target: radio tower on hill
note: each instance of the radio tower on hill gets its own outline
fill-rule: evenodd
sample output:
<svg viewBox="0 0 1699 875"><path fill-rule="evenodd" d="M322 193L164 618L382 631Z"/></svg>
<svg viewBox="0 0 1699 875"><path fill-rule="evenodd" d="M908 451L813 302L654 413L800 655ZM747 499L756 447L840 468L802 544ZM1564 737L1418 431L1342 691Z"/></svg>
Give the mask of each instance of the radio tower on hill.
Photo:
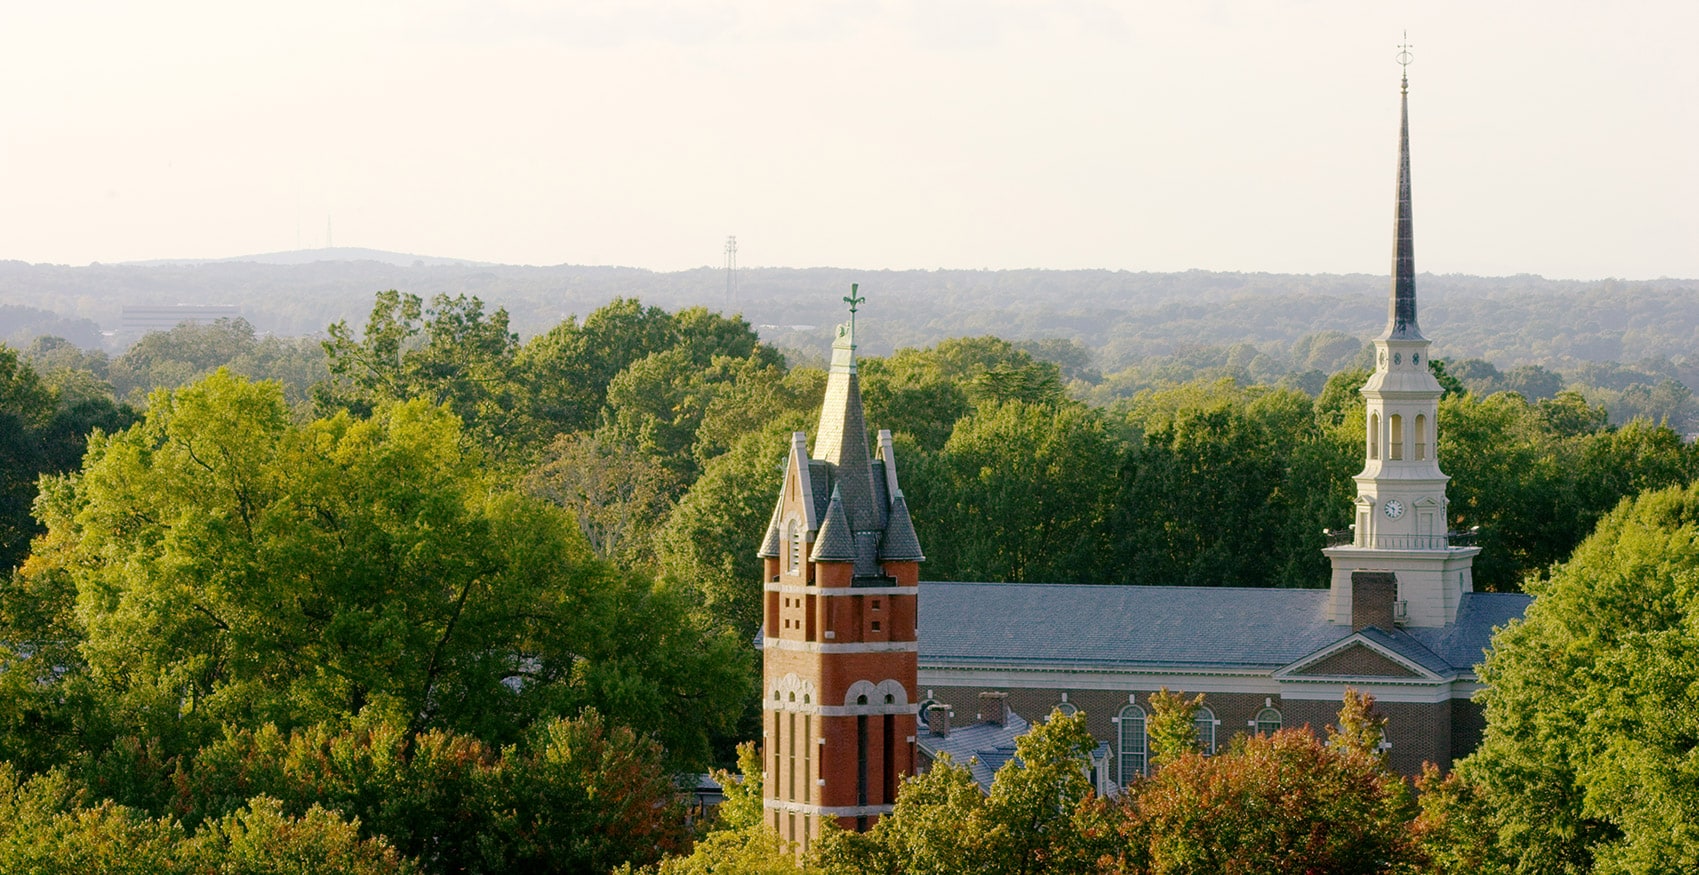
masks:
<svg viewBox="0 0 1699 875"><path fill-rule="evenodd" d="M736 268L737 242L735 236L727 236L725 244L726 287L724 311L728 316L732 312L734 296L736 288Z"/></svg>

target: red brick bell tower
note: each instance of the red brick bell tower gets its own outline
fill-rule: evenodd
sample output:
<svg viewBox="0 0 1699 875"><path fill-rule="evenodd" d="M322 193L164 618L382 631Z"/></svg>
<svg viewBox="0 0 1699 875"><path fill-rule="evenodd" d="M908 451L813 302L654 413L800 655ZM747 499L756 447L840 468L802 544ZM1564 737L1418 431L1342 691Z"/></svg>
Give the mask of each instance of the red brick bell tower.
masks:
<svg viewBox="0 0 1699 875"><path fill-rule="evenodd" d="M764 559L763 706L764 807L767 820L785 838L806 849L828 818L849 829L864 830L891 808L902 776L915 771L918 569L923 557L899 484L889 431L879 431L877 454L870 457L855 361L854 318L859 299L852 285L850 323L839 326L813 454L809 453L805 433L794 433L779 499L759 555Z"/></svg>

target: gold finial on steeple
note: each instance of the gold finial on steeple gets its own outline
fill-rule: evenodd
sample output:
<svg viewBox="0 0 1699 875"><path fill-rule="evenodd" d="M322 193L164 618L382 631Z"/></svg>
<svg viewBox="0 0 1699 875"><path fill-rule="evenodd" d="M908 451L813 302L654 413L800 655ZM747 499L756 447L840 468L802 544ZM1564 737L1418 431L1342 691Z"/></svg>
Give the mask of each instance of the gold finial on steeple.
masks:
<svg viewBox="0 0 1699 875"><path fill-rule="evenodd" d="M1396 57L1397 63L1405 69L1402 80L1401 89L1404 93L1407 93L1408 82L1407 77L1407 68L1414 58L1410 51L1412 47L1407 38L1407 31L1404 31L1403 40L1399 46L1399 51Z"/></svg>

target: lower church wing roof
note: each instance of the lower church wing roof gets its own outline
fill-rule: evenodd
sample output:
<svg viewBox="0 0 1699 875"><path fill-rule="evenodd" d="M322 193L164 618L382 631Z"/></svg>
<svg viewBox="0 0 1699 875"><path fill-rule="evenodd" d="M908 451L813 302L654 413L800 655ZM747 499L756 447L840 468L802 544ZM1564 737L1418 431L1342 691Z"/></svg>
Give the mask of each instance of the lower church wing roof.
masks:
<svg viewBox="0 0 1699 875"><path fill-rule="evenodd" d="M1532 596L1524 594L1475 592L1463 594L1455 624L1437 628L1409 628L1401 631L1422 644L1425 648L1456 668L1470 670L1483 659L1494 630L1522 617L1533 600Z"/></svg>
<svg viewBox="0 0 1699 875"><path fill-rule="evenodd" d="M1287 666L1353 635L1351 627L1327 622L1328 589L1229 588L997 583L922 582L919 599L919 659L923 665L960 664L1070 668L1272 670ZM1489 642L1493 628L1521 615L1531 600L1529 596L1466 593L1455 625L1430 629L1365 630L1377 643L1442 676L1471 670Z"/></svg>

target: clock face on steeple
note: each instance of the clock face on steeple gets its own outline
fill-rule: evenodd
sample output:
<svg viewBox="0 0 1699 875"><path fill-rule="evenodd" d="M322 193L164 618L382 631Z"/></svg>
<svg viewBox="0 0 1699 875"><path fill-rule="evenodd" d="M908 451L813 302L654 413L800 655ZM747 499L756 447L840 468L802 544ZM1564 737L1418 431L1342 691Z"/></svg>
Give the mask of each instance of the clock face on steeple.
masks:
<svg viewBox="0 0 1699 875"><path fill-rule="evenodd" d="M1383 506L1383 513L1390 519L1398 519L1404 514L1404 507L1402 502L1396 499L1390 499Z"/></svg>

